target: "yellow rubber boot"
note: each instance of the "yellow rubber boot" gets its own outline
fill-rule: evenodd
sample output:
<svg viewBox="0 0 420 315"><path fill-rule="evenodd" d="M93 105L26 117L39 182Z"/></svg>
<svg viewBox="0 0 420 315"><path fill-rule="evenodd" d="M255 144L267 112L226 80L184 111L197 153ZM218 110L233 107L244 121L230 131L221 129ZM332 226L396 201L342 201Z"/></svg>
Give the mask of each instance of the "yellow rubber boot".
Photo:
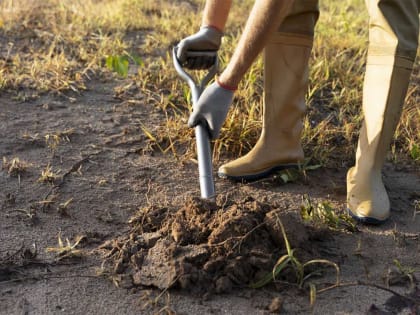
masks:
<svg viewBox="0 0 420 315"><path fill-rule="evenodd" d="M419 18L417 13L420 6L420 0L391 1L387 0L387 6L381 6L386 1L378 0L367 0L370 17L370 43L363 90L363 104L364 122L360 133L356 155L356 165L347 172L347 207L350 214L360 222L370 224L379 224L387 220L390 215L390 201L382 180L382 169L388 149L398 123L406 95L417 47Z"/></svg>
<svg viewBox="0 0 420 315"><path fill-rule="evenodd" d="M304 155L301 145L302 117L305 110L305 97L308 81L308 63L313 42L313 32L318 16L318 8L317 1L296 1L290 13L281 26L278 32L273 35L264 51L264 93L263 126L260 137L253 149L244 156L221 166L218 172L219 177L237 180L254 180L265 177L280 169L296 166L303 161Z"/></svg>

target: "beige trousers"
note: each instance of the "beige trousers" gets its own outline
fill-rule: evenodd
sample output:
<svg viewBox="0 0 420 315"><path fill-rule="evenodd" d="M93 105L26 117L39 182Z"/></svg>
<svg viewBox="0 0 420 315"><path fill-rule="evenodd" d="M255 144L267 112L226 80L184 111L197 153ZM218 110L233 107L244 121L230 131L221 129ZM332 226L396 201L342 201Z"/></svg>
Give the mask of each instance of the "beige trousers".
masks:
<svg viewBox="0 0 420 315"><path fill-rule="evenodd" d="M388 219L390 212L390 201L382 180L381 170L401 114L418 45L420 0L366 0L370 18L369 25L369 45L363 92L363 107L364 121L360 132L356 156L356 165L347 172L347 206L350 213L357 219L365 223L378 224Z"/></svg>

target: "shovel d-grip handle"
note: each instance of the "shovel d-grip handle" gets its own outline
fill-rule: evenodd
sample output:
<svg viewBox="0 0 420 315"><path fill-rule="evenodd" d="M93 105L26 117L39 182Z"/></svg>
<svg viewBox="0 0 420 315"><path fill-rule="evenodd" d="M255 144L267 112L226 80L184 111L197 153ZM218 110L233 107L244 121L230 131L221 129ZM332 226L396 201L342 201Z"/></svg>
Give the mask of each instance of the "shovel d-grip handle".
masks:
<svg viewBox="0 0 420 315"><path fill-rule="evenodd" d="M209 133L205 126L200 124L195 127L196 144L197 148L197 154L199 173L199 179L201 195L201 198L214 200L215 196L215 190L213 177L212 160L212 153L210 143L210 138ZM173 50L173 60L175 68L178 73L188 84L191 90L193 107L194 109L202 92L207 84L215 75L218 69L218 62L216 52L194 52L194 57L201 54L207 57L215 56L215 63L208 71L208 72L200 82L196 83L191 75L187 73L181 65L176 55L176 46Z"/></svg>

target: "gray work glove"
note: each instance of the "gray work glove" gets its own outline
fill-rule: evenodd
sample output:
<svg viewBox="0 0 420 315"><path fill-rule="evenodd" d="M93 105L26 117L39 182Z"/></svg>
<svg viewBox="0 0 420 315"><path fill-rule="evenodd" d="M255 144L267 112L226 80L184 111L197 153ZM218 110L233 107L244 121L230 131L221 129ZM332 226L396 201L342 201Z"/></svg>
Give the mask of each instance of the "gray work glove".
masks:
<svg viewBox="0 0 420 315"><path fill-rule="evenodd" d="M220 86L216 81L205 89L201 95L190 116L188 122L188 126L192 128L199 124L207 127L211 139L215 139L219 137L220 130L226 118L230 106L233 100L234 92L233 90L229 90Z"/></svg>
<svg viewBox="0 0 420 315"><path fill-rule="evenodd" d="M220 47L223 33L213 27L209 26L205 26L201 27L200 31L192 35L181 40L177 46L177 57L183 67L190 69L206 69L211 67L214 63L214 57L204 56L200 56L188 57L188 51L217 51Z"/></svg>

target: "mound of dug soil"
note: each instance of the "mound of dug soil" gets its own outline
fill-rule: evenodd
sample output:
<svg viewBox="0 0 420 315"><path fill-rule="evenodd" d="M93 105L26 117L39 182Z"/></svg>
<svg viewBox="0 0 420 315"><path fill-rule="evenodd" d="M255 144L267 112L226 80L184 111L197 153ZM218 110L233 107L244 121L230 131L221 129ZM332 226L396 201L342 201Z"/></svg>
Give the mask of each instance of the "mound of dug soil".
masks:
<svg viewBox="0 0 420 315"><path fill-rule="evenodd" d="M201 292L229 292L233 286L241 286L254 282L271 271L279 256L285 252L283 239L279 223L280 219L286 229L289 241L295 249L308 241L308 235L302 222L291 213L286 214L274 206L256 201L250 198L240 202L222 203L211 203L196 199L189 200L185 205L179 209L152 207L140 209L130 221L132 228L128 235L106 243L101 246L107 253L107 257L112 263L114 273L128 275L135 286L153 286L162 289L176 287Z"/></svg>

